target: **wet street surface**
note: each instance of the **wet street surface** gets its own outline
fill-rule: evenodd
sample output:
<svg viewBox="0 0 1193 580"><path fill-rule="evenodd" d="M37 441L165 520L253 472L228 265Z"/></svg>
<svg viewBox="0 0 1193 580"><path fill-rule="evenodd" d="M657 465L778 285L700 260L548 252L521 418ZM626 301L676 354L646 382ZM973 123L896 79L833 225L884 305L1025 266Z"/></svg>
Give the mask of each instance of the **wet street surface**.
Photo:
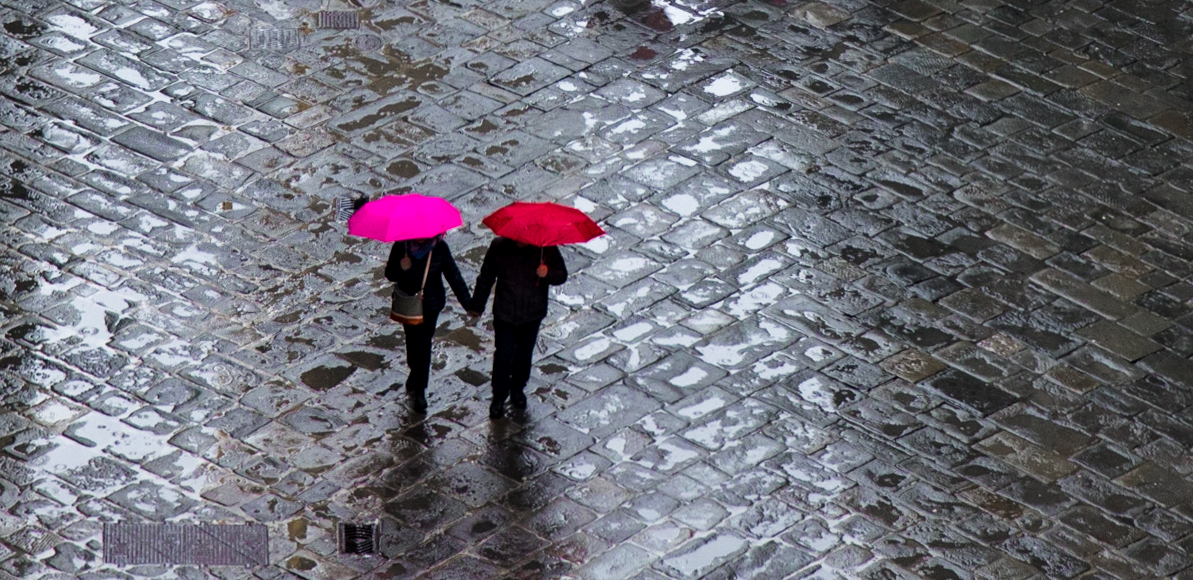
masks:
<svg viewBox="0 0 1193 580"><path fill-rule="evenodd" d="M0 506L0 578L439 579L872 579L1193 578L1193 284L1193 79L1193 5L1180 1L829 0L817 2L361 0L0 0ZM492 235L479 220L512 200L564 202L598 219L609 235L562 251L572 277L554 292L524 410L494 423L487 418L492 319L470 322L451 301L440 320L426 417L407 410L402 331L385 317L389 288L381 272L388 245L347 236L335 201L397 191L443 196L461 208L467 226L446 235L470 283ZM104 561L103 523L262 524L268 527L268 566L118 565ZM339 523L377 523L377 555L340 555Z"/></svg>

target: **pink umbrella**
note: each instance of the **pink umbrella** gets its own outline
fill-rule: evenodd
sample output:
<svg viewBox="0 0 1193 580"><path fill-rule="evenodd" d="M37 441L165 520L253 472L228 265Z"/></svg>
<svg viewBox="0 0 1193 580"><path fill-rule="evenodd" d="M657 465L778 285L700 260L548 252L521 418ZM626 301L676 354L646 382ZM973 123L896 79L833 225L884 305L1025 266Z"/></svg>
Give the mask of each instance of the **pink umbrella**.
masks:
<svg viewBox="0 0 1193 580"><path fill-rule="evenodd" d="M426 196L416 193L401 195L391 195L366 203L348 219L348 230L350 234L386 242L433 237L463 224L459 210L442 198Z"/></svg>

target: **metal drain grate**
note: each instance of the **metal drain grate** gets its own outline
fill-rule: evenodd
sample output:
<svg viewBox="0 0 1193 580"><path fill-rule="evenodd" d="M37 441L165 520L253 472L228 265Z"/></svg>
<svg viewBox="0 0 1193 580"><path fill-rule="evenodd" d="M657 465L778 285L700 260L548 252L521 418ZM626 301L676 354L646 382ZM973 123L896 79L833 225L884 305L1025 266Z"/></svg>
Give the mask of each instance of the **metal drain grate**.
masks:
<svg viewBox="0 0 1193 580"><path fill-rule="evenodd" d="M116 523L103 525L103 555L105 563L121 565L156 564L181 565L233 565L244 566L267 565L269 561L267 527L259 525L136 524Z"/></svg>
<svg viewBox="0 0 1193 580"><path fill-rule="evenodd" d="M335 208L336 212L335 217L336 221L345 222L358 210L366 203L368 202L368 198L363 197L357 198L341 197L337 197L335 201Z"/></svg>
<svg viewBox="0 0 1193 580"><path fill-rule="evenodd" d="M339 548L341 554L358 555L372 555L378 553L376 529L376 524L370 523L366 524L356 523L341 523L339 527Z"/></svg>
<svg viewBox="0 0 1193 580"><path fill-rule="evenodd" d="M281 29L255 28L250 31L249 41L250 48L268 50L279 52L287 52L295 50L302 46L302 36L297 29Z"/></svg>
<svg viewBox="0 0 1193 580"><path fill-rule="evenodd" d="M355 29L359 27L359 20L357 11L322 11L318 13L318 20L317 27L321 29Z"/></svg>

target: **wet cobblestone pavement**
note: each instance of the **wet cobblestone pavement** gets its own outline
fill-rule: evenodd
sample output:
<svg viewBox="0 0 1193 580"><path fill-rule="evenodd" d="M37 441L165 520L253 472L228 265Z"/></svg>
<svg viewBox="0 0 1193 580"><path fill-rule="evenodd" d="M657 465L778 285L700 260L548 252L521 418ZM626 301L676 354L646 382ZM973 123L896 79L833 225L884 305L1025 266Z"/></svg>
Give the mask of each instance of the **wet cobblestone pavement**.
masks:
<svg viewBox="0 0 1193 580"><path fill-rule="evenodd" d="M0 377L5 411L0 417L0 578L291 578L866 579L1193 578L1193 305L1193 141L1193 4L1182 1L865 0L632 3L527 0L328 3L319 0L0 0ZM440 318L428 417L405 410L400 330L385 319L384 245L347 237L334 200L399 190L444 196L462 208L468 227L448 234L470 282L490 238L479 218L512 200L557 201L585 209L610 235L563 251L573 277L553 295L526 412L495 423L486 418L491 327L451 308ZM115 566L102 562L102 522L263 522L270 531L269 567ZM378 521L380 557L338 555L337 523Z"/></svg>

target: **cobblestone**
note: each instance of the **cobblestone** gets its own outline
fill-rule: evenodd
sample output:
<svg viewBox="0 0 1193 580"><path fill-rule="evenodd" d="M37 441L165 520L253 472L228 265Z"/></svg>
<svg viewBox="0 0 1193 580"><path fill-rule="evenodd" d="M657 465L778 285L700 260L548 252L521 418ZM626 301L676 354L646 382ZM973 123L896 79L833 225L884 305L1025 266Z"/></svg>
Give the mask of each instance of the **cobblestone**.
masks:
<svg viewBox="0 0 1193 580"><path fill-rule="evenodd" d="M0 506L0 577L441 578L1182 578L1190 575L1192 320L1189 103L1188 6L1180 2L838 1L500 2L496 3L138 2L0 0L0 397ZM473 278L491 234L476 224L489 212L514 200L563 202L593 215L610 234L564 251L571 279L553 293L524 412L498 423L485 420L491 326L468 323L453 306L441 315L427 417L405 411L402 334L384 319L383 245L350 237L334 218L336 198L377 197L395 190L444 196L463 210L466 226L448 234L466 278ZM270 565L251 570L112 566L102 561L102 521L263 522L271 533ZM380 521L382 557L352 558L335 553L338 521ZM321 11L350 10L360 28L316 29Z"/></svg>

